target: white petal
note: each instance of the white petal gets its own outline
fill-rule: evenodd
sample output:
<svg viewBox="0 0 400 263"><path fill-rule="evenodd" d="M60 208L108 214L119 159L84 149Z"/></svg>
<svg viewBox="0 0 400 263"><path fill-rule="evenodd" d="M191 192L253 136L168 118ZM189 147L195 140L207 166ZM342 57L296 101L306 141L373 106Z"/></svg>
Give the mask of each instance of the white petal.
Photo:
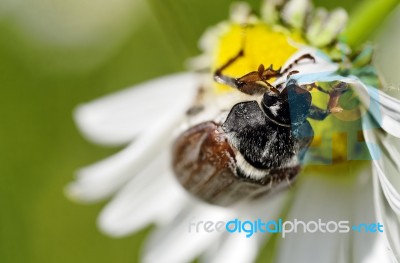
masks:
<svg viewBox="0 0 400 263"><path fill-rule="evenodd" d="M354 232L352 239L352 253L353 259L351 262L373 263L378 262L387 263L391 262L387 250L387 245L384 234L379 232L374 233ZM376 210L374 204L374 197L372 181L372 172L367 172L360 177L356 185L355 192L354 216L352 220L354 224L366 223L367 224L380 222L379 221L376 216Z"/></svg>
<svg viewBox="0 0 400 263"><path fill-rule="evenodd" d="M285 22L289 25L296 29L301 29L305 23L307 14L310 10L312 6L309 0L290 0L284 7L282 11L282 17Z"/></svg>
<svg viewBox="0 0 400 263"><path fill-rule="evenodd" d="M356 82L353 82L356 90L361 100L367 109L372 115L376 123L382 127L385 131L394 136L400 138L400 101L394 98L375 88L366 86L360 81Z"/></svg>
<svg viewBox="0 0 400 263"><path fill-rule="evenodd" d="M320 78L328 76L338 70L339 67L337 63L333 63L328 56L323 53L317 49L311 47L305 46L299 46L299 50L288 59L282 67L283 71L297 59L306 54L310 54L315 58L315 62L308 59L303 60L297 64L293 64L293 65L289 72L292 71L299 71L299 73L290 76L291 78L296 79L300 84L314 82L314 78ZM277 79L274 83L274 85L287 81L287 73L285 75Z"/></svg>
<svg viewBox="0 0 400 263"><path fill-rule="evenodd" d="M321 175L311 175L307 174L297 185L298 191L295 196L293 207L287 219L293 221L295 219L304 221L306 223L313 221L317 222L320 218L322 222L337 221L348 221L353 208L351 202L353 195L353 181L346 179L350 177L341 174L334 178ZM287 262L317 262L321 263L330 262L339 262L343 257L348 258L349 254L349 236L341 233L324 233L320 232L310 233L304 233L302 230L298 229L297 233L289 233L281 240L276 262L286 263Z"/></svg>
<svg viewBox="0 0 400 263"><path fill-rule="evenodd" d="M150 163L159 152L168 147L172 138L172 132L182 120L183 116L182 109L177 109L173 111L169 111L161 118L154 122L150 128L134 142L120 152L108 158L90 166L82 169L78 172L76 181L70 184L67 188L67 193L71 198L86 202L93 202L109 196L112 194Z"/></svg>
<svg viewBox="0 0 400 263"><path fill-rule="evenodd" d="M169 169L169 155L165 153L159 156L125 186L104 209L101 214L98 221L100 229L111 236L122 236L138 230L152 223L172 217L180 210L187 198L186 195L170 173L165 171Z"/></svg>
<svg viewBox="0 0 400 263"><path fill-rule="evenodd" d="M210 233L203 230L201 224L199 228L199 232L195 232L197 227L195 223L201 221L226 221L234 217L233 211L234 210L195 202L190 204L169 224L155 231L151 236L149 242L145 248L143 262L150 263L154 262L173 263L178 263L189 262L201 254L205 250L212 245L214 241L221 237L222 233L214 231Z"/></svg>
<svg viewBox="0 0 400 263"><path fill-rule="evenodd" d="M75 119L83 134L89 139L97 143L104 144L116 145L128 143L137 135L151 126L155 122L162 118L170 112L179 109L186 109L191 103L197 88L197 81L195 75L190 73L181 73L156 79L140 84L119 92L78 107L75 112Z"/></svg>
<svg viewBox="0 0 400 263"><path fill-rule="evenodd" d="M253 262L257 259L258 252L265 240L269 238L271 234L269 233L255 233L250 238L246 238L245 234L233 233L225 233L223 238L220 239L214 246L207 250L202 260L204 262L210 262L214 263L223 262L238 263ZM243 221L247 220L254 221L260 219L264 222L271 220L277 220L284 209L288 200L289 195L287 191L281 192L273 196L269 196L248 202L238 204L235 208L238 214L238 218Z"/></svg>
<svg viewBox="0 0 400 263"><path fill-rule="evenodd" d="M323 9L317 9L315 16L311 22L309 27L307 31L307 38L313 46L321 47L329 44L333 42L346 24L348 16L345 10L341 8L337 8L329 14Z"/></svg>
<svg viewBox="0 0 400 263"><path fill-rule="evenodd" d="M240 235L236 233L234 234L226 234L221 238L219 246L215 244L214 246L207 250L208 253L202 258L201 262L210 263L218 263L222 262L237 263L249 263L254 262L257 256L261 243L262 239L257 237L246 238L244 235Z"/></svg>
<svg viewBox="0 0 400 263"><path fill-rule="evenodd" d="M262 2L261 11L261 16L263 20L270 24L274 24L278 22L279 20L279 15L280 13L279 8L281 8L285 1L286 0L265 0Z"/></svg>
<svg viewBox="0 0 400 263"><path fill-rule="evenodd" d="M318 70L318 66L316 69L318 71L314 71L309 70L305 73L301 72L297 74L292 75L291 77L297 80L299 84L308 84L316 82L329 82L340 81L345 82L351 84L355 87L357 91L363 89L369 89L355 76L347 76L345 77L334 73L338 68L339 70L338 64L330 62L331 60L327 55L316 49L317 53L311 53L312 55L320 57L325 63L329 62L337 67L335 71L329 70ZM367 93L369 91L361 91ZM333 69L333 66L330 67ZM363 87L360 86L363 85Z"/></svg>
<svg viewBox="0 0 400 263"><path fill-rule="evenodd" d="M290 192L293 191L293 187L280 192L253 200L248 201L239 203L234 207L233 207L241 217L246 218L246 217L252 219L262 218L266 219L270 218L272 219L279 216L285 208L290 196Z"/></svg>
<svg viewBox="0 0 400 263"><path fill-rule="evenodd" d="M212 27L206 29L202 36L201 37L198 44L200 49L201 50L207 53L209 53L213 52L215 48L218 44L220 36L222 35L230 29L230 23L226 22L221 22L216 25ZM211 65L207 65L208 68Z"/></svg>
<svg viewBox="0 0 400 263"><path fill-rule="evenodd" d="M315 39L323 28L323 27L327 20L329 15L328 11L324 8L316 8L313 13L312 15L310 24L307 29L306 34L308 40L314 45L315 45L314 40L315 42Z"/></svg>
<svg viewBox="0 0 400 263"><path fill-rule="evenodd" d="M328 71L324 71L320 72L312 72L305 74L295 74L290 77L296 79L299 84L308 84L316 82L326 82L341 81L350 83L351 82L356 82L357 80L346 77L341 76L332 74L334 72Z"/></svg>
<svg viewBox="0 0 400 263"><path fill-rule="evenodd" d="M400 41L400 26L399 28L400 20L400 8L395 8L392 14L385 19L385 26L380 27L379 30L374 38L374 52L373 63L379 71L380 80L387 84L384 88L385 92L386 92L400 100L400 88L399 90L400 76L399 72L400 64L400 53L398 49Z"/></svg>
<svg viewBox="0 0 400 263"><path fill-rule="evenodd" d="M368 122L369 118L364 118L363 129L364 136L372 157L374 166L380 181L384 193L388 201L394 212L400 215L400 167L399 163L400 157L400 139L394 137L388 134L385 135L380 131L376 129L372 129Z"/></svg>
<svg viewBox="0 0 400 263"><path fill-rule="evenodd" d="M348 261L349 248L345 246L347 245L346 243L348 242L343 242L341 241L339 245L338 252L338 254L336 256L335 262L342 263L347 263Z"/></svg>
<svg viewBox="0 0 400 263"><path fill-rule="evenodd" d="M388 203L382 190L382 185L377 175L375 173L374 178L374 195L375 205L377 209L377 213L379 221L384 225L384 233L387 241L389 245L386 249L387 253L391 258L392 262L400 262L400 219L398 215L396 215Z"/></svg>
<svg viewBox="0 0 400 263"><path fill-rule="evenodd" d="M363 259L358 261L354 260L353 262L372 263L377 263L375 262L384 263L391 263L396 262L394 258L393 259L393 254L388 246L387 241L384 235L380 235L376 235L375 237L376 239L373 245L368 252L368 253L361 258ZM365 252L367 248L363 247L364 248L362 248Z"/></svg>
<svg viewBox="0 0 400 263"><path fill-rule="evenodd" d="M235 2L231 4L230 13L230 20L235 23L242 24L248 23L248 19L250 14L251 14L251 8L249 4L244 2Z"/></svg>

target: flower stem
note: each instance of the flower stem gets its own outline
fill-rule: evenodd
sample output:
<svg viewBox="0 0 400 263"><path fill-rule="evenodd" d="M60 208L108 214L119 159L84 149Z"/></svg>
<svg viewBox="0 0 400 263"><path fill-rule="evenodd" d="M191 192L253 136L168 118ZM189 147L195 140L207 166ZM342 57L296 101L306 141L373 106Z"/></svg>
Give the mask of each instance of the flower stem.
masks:
<svg viewBox="0 0 400 263"><path fill-rule="evenodd" d="M377 29L387 16L400 2L400 0L366 0L360 4L357 10L352 14L351 14L349 22L346 28L342 34L341 39L345 42L352 48L356 48L368 39L369 36Z"/></svg>

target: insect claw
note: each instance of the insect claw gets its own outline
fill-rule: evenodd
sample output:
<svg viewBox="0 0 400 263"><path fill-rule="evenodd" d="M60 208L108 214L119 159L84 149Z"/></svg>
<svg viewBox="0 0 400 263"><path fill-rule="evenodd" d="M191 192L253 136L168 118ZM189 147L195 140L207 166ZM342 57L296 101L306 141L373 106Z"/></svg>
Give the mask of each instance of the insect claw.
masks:
<svg viewBox="0 0 400 263"><path fill-rule="evenodd" d="M334 107L328 110L330 111L328 112L333 113L339 113L343 111L343 108L339 107Z"/></svg>

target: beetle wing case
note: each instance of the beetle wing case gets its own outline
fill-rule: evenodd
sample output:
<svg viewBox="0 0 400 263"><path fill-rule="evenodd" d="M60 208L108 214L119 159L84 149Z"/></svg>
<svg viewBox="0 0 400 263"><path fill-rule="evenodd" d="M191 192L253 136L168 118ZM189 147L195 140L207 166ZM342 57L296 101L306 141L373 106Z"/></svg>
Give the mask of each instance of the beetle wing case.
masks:
<svg viewBox="0 0 400 263"><path fill-rule="evenodd" d="M209 203L226 206L247 198L253 198L267 194L288 186L299 172L301 165L295 165L291 167L268 170L268 174L261 180L255 180L238 175L237 156L238 152L232 148L221 126L211 121L207 121L199 124L190 128L180 135L176 140L173 147L173 158L172 162L175 175L182 186L195 196Z"/></svg>

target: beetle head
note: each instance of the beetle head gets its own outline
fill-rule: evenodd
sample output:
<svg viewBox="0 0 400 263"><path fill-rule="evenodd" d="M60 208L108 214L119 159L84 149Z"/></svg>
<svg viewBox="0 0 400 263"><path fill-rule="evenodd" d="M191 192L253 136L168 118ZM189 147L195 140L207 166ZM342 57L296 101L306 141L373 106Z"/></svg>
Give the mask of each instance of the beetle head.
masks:
<svg viewBox="0 0 400 263"><path fill-rule="evenodd" d="M267 92L263 95L262 104L263 109L266 114L275 121L285 126L295 126L300 124L304 122L308 116L311 104L312 97L309 91L299 86L295 80L289 80L287 83L285 88L278 94L271 92Z"/></svg>

